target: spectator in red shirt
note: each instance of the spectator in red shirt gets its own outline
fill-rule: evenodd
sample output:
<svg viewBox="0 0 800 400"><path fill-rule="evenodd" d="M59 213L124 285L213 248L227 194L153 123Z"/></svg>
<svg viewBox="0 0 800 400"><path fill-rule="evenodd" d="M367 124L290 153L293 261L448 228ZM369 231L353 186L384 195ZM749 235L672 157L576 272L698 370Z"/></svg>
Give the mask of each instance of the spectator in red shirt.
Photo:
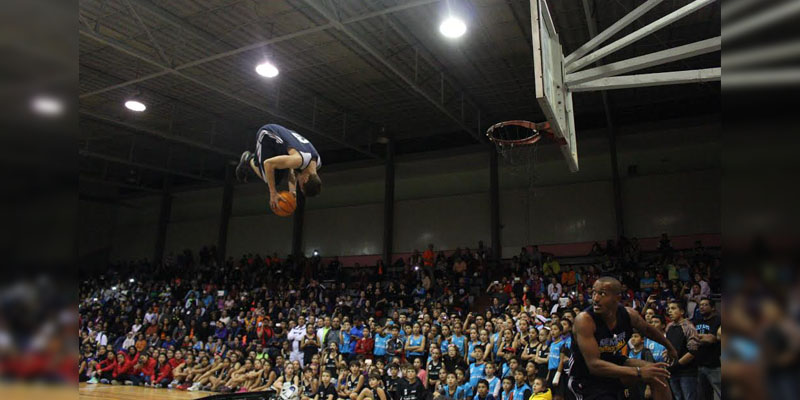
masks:
<svg viewBox="0 0 800 400"><path fill-rule="evenodd" d="M124 355L125 361L133 365L137 363L139 358L139 354L135 346L131 346L127 349L127 353L120 353Z"/></svg>
<svg viewBox="0 0 800 400"><path fill-rule="evenodd" d="M132 380L134 385L139 386L143 384L150 384L154 380L156 360L151 358L146 354L142 354L139 358L138 362L135 365L133 371L133 378Z"/></svg>
<svg viewBox="0 0 800 400"><path fill-rule="evenodd" d="M173 378L172 371L172 366L167 359L165 355L161 354L158 358L154 371L157 373L151 381L151 385L166 388Z"/></svg>
<svg viewBox="0 0 800 400"><path fill-rule="evenodd" d="M116 358L113 352L106 352L107 358L99 362L96 367L100 378L100 383L109 383L113 378L112 374L114 369L116 366Z"/></svg>
<svg viewBox="0 0 800 400"><path fill-rule="evenodd" d="M433 248L433 244L429 244L428 249L424 252L422 256L423 260L423 263L426 268L432 268L434 264L435 254Z"/></svg>
<svg viewBox="0 0 800 400"><path fill-rule="evenodd" d="M111 383L116 384L123 383L128 381L132 381L132 377L134 364L130 362L126 361L126 355L120 352L117 356L117 361L115 366L112 372L112 379Z"/></svg>
<svg viewBox="0 0 800 400"><path fill-rule="evenodd" d="M357 341L355 349L356 354L364 356L365 359L373 359L374 343L374 339L371 337L369 327L364 326L363 331L363 337Z"/></svg>
<svg viewBox="0 0 800 400"><path fill-rule="evenodd" d="M172 369L176 368L179 365L184 363L185 362L183 358L183 352L180 350L176 350L173 358L169 359L169 363Z"/></svg>

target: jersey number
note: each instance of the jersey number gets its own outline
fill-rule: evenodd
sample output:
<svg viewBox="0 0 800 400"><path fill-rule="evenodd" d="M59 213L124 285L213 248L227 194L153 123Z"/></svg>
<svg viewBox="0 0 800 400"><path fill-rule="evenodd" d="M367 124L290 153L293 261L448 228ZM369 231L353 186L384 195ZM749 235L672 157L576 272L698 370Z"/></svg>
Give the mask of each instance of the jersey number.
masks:
<svg viewBox="0 0 800 400"><path fill-rule="evenodd" d="M293 131L290 131L295 138L300 142L308 145L309 141L299 134Z"/></svg>

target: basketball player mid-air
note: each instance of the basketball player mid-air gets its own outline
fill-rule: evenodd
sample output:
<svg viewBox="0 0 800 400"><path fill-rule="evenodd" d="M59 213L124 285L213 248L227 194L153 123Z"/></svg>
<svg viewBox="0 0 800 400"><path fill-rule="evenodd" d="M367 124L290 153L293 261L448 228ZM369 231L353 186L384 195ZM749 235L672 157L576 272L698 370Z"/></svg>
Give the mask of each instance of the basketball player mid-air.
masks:
<svg viewBox="0 0 800 400"><path fill-rule="evenodd" d="M672 399L668 383L670 374L666 363L652 363L637 359L628 358L626 350L634 329L641 334L665 346L671 360L677 360L677 351L665 336L644 321L637 311L620 304L622 289L620 281L610 277L602 277L595 282L592 289L592 306L580 313L575 319L573 331L572 354L568 364L569 388L579 400L617 400L623 398L625 387L630 386L638 381L643 381L650 386L654 400Z"/></svg>
<svg viewBox="0 0 800 400"><path fill-rule="evenodd" d="M236 176L239 181L246 182L250 171L268 184L271 208L276 208L279 198L276 186L288 177L288 183L289 191L296 196L296 188L298 181L304 196L313 197L319 194L321 190L321 180L317 173L321 165L321 157L313 145L305 138L296 132L276 124L266 124L258 130L255 152L246 151L242 154L236 170Z"/></svg>

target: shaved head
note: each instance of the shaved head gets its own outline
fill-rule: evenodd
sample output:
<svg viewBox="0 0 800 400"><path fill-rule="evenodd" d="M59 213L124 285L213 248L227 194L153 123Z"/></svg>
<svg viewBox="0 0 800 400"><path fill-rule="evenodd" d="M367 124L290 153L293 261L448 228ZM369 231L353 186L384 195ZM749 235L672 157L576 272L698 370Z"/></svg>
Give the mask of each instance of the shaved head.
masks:
<svg viewBox="0 0 800 400"><path fill-rule="evenodd" d="M603 285L607 285L607 288L614 294L621 294L622 288L620 281L612 277L607 276L605 277L601 277L595 282Z"/></svg>
<svg viewBox="0 0 800 400"><path fill-rule="evenodd" d="M622 289L622 285L617 279L610 277L601 277L593 283L592 294L593 311L597 314L601 314L610 315L616 312L619 306L620 296Z"/></svg>

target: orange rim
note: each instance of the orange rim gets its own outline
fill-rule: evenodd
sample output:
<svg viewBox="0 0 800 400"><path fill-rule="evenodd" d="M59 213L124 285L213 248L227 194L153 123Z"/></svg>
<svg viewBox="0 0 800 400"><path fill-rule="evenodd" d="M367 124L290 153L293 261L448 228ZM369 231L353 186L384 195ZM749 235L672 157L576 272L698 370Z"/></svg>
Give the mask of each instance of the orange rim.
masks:
<svg viewBox="0 0 800 400"><path fill-rule="evenodd" d="M518 146L525 145L530 145L538 142L541 138L540 130L547 132L549 128L549 122L539 123L535 123L523 120L511 120L497 123L493 125L487 130L486 134L490 141L497 144L502 145ZM494 136L494 130L508 126L519 126L531 130L531 135L527 137L519 139L502 139Z"/></svg>

